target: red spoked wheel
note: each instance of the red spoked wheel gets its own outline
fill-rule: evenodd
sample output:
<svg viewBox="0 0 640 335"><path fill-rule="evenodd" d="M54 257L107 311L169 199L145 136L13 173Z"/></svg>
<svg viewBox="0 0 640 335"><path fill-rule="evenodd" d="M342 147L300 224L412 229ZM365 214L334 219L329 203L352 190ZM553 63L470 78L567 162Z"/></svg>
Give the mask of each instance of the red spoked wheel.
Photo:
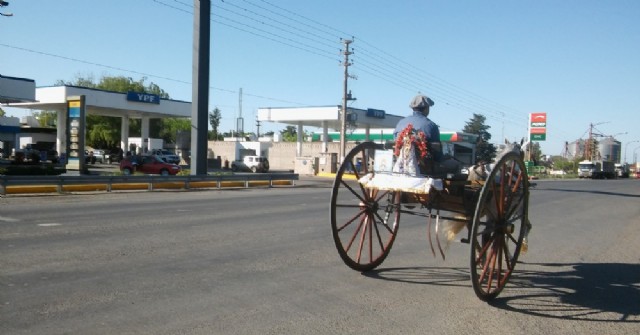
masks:
<svg viewBox="0 0 640 335"><path fill-rule="evenodd" d="M358 145L347 154L337 173L334 181L331 199L331 223L334 241L337 249L344 263L353 269L359 271L369 271L380 265L388 255L397 234L400 215L400 192L385 191L363 187L358 181L361 177L374 172L374 167L392 163L390 157L381 146L371 142L366 142ZM376 153L379 159L376 164Z"/></svg>
<svg viewBox="0 0 640 335"><path fill-rule="evenodd" d="M529 193L527 173L523 161L518 153L512 152L502 157L495 165L481 191L474 215L471 236L471 258L470 271L473 288L477 296L484 301L489 301L498 296L507 283L515 268L521 249L527 226L528 204Z"/></svg>

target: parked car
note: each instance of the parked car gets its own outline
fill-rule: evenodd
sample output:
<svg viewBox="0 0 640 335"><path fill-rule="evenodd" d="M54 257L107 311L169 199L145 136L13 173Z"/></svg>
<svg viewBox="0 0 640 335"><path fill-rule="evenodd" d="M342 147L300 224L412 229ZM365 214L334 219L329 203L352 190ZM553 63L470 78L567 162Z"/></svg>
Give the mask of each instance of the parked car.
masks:
<svg viewBox="0 0 640 335"><path fill-rule="evenodd" d="M181 170L180 166L166 162L156 155L146 155L142 156L130 156L123 159L120 163L120 169L123 174L130 175L136 172L140 172L146 174L159 174L164 176L171 175L175 175Z"/></svg>
<svg viewBox="0 0 640 335"><path fill-rule="evenodd" d="M85 163L88 164L95 164L96 162L96 158L94 155L94 154L93 150L85 150Z"/></svg>
<svg viewBox="0 0 640 335"><path fill-rule="evenodd" d="M232 171L236 172L237 171L250 171L255 173L258 172L268 172L269 168L269 163L266 157L258 156L246 156L240 161L236 161L232 162Z"/></svg>
<svg viewBox="0 0 640 335"><path fill-rule="evenodd" d="M152 155L156 155L160 158L169 163L176 164L180 164L180 157L174 153L169 150L165 149L155 149L150 151Z"/></svg>
<svg viewBox="0 0 640 335"><path fill-rule="evenodd" d="M105 150L99 149L93 149L93 157L95 157L95 162L98 163L103 164L107 162L107 153Z"/></svg>
<svg viewBox="0 0 640 335"><path fill-rule="evenodd" d="M108 164L112 164L113 162L120 163L124 158L124 154L123 150L118 148L118 149L111 150L106 156L107 162Z"/></svg>
<svg viewBox="0 0 640 335"><path fill-rule="evenodd" d="M85 162L88 164L93 164L91 165L98 163L104 164L106 161L106 155L104 150L100 149L88 149L90 150L85 150Z"/></svg>
<svg viewBox="0 0 640 335"><path fill-rule="evenodd" d="M58 152L55 150L47 150L47 160L53 162L51 163L55 164L59 163L60 158Z"/></svg>

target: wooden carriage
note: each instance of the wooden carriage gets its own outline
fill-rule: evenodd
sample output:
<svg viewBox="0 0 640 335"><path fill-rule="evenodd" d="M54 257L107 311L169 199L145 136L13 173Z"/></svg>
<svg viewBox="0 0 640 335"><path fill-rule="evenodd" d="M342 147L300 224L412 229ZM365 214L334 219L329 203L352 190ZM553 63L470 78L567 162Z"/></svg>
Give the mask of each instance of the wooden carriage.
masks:
<svg viewBox="0 0 640 335"><path fill-rule="evenodd" d="M450 240L457 233L456 229L445 229L452 227L468 228L459 241L470 245L470 275L474 292L482 301L488 301L498 296L512 275L529 229L528 214L529 183L525 166L519 151L506 152L501 154L484 181L470 181L455 174L440 179L427 176L411 176L390 172L392 152L373 142L366 142L358 145L347 154L336 174L331 197L331 222L334 241L340 256L346 265L357 271L369 271L380 265L389 253L398 231L401 214L408 214L426 218L429 228L429 236L432 252L436 254L431 237L433 233L439 253L444 257L440 240Z"/></svg>

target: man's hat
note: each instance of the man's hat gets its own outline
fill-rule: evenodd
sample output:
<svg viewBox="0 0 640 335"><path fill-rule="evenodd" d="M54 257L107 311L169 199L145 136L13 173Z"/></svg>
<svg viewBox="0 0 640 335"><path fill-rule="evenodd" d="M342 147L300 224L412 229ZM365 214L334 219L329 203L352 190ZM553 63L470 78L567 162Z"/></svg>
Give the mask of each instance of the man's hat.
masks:
<svg viewBox="0 0 640 335"><path fill-rule="evenodd" d="M410 104L410 108L411 108L415 110L421 110L427 107L428 106L430 107L434 105L434 101L432 100L428 97L424 95L419 94L413 98Z"/></svg>

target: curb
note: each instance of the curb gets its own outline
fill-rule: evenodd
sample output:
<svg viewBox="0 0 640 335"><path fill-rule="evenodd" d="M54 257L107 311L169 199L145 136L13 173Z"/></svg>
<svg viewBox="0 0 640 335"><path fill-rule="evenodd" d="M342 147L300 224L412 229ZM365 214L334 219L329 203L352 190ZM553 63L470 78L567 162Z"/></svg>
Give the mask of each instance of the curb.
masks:
<svg viewBox="0 0 640 335"><path fill-rule="evenodd" d="M270 185L279 186L294 186L295 182L286 180L275 180L270 183L269 181L250 181L246 183L243 181L221 181L219 186L217 182L190 182L189 188L185 188L183 182L163 182L151 184L147 183L139 183L111 184L111 191L117 191L161 189L172 190L207 189L237 188L254 187L269 187ZM6 195L48 193L83 192L89 192L102 191L109 192L107 184L95 183L97 184L69 185L63 185L60 190L57 185L11 186L6 186Z"/></svg>

